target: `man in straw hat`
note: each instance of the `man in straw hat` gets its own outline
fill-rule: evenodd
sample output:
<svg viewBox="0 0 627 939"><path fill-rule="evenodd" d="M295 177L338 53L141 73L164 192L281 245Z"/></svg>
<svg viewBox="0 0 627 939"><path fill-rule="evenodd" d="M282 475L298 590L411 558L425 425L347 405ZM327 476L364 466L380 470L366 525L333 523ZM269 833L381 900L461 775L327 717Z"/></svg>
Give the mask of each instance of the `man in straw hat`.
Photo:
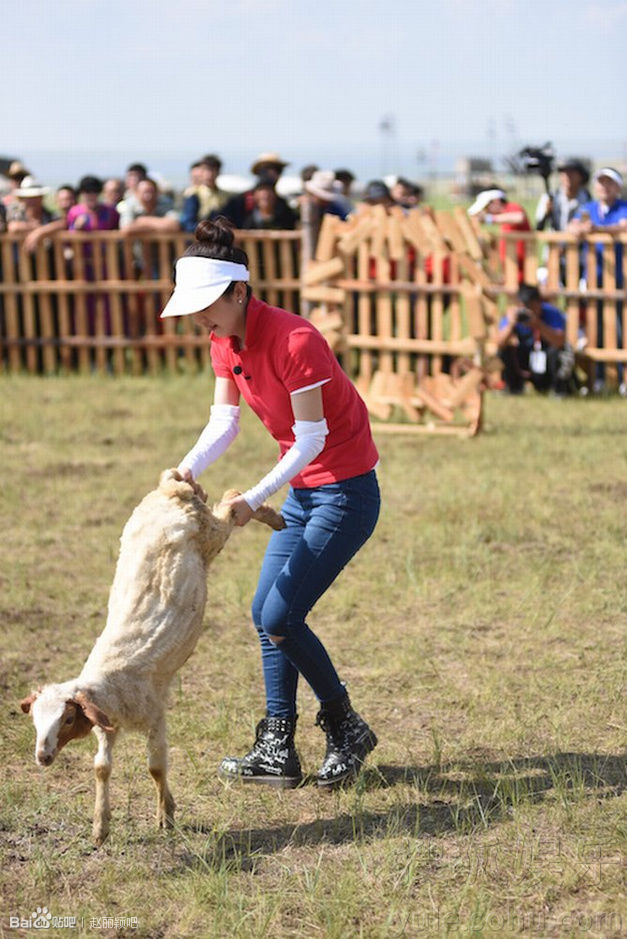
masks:
<svg viewBox="0 0 627 939"><path fill-rule="evenodd" d="M237 228L243 228L247 220L255 210L255 192L260 184L270 184L275 192L277 183L285 167L290 164L285 161L275 152L264 152L257 157L251 166L251 173L257 177L255 186L248 190L232 197L225 205L221 213ZM276 194L275 214L283 218L294 217L289 205L282 197Z"/></svg>

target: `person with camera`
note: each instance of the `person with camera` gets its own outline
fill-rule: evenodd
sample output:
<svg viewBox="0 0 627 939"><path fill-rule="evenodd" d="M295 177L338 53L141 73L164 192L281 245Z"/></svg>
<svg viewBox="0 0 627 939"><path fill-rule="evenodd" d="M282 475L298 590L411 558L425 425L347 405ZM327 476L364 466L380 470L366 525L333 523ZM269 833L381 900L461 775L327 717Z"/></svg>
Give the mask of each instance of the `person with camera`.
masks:
<svg viewBox="0 0 627 939"><path fill-rule="evenodd" d="M590 194L587 188L590 176L589 172L583 161L577 158L568 158L558 163L559 188L551 193L545 193L540 197L536 210L535 220L536 224L536 230L543 230L548 226L555 231L565 231L571 221L584 204L590 200Z"/></svg>
<svg viewBox="0 0 627 939"><path fill-rule="evenodd" d="M563 395L570 393L574 388L574 353L566 341L566 320L564 314L556 307L542 300L537 286L521 283L517 296L520 306L509 311L500 321L497 342L499 355L504 365L503 379L510 394L523 394L526 380L531 382L536 390Z"/></svg>

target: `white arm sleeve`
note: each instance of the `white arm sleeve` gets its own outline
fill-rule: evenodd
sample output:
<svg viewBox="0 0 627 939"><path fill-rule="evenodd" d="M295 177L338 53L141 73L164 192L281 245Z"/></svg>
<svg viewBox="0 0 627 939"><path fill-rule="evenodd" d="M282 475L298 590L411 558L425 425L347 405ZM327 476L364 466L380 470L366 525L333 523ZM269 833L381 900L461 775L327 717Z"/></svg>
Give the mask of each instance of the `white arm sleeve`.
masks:
<svg viewBox="0 0 627 939"><path fill-rule="evenodd" d="M295 436L294 444L272 470L256 485L243 494L244 499L254 512L270 496L277 491L314 459L323 450L328 430L326 419L318 421L295 421L292 430Z"/></svg>
<svg viewBox="0 0 627 939"><path fill-rule="evenodd" d="M195 479L212 463L222 455L233 441L239 432L239 424L240 410L239 406L224 404L216 404L211 406L210 419L194 446L186 455L178 466L179 473L188 468Z"/></svg>

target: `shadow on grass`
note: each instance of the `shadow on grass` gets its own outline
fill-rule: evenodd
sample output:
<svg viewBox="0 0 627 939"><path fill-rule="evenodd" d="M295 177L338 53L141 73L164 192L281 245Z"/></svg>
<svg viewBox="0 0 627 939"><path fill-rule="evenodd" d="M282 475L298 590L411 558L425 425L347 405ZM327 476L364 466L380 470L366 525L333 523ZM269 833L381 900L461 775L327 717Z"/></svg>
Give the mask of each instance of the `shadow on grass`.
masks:
<svg viewBox="0 0 627 939"><path fill-rule="evenodd" d="M557 753L547 756L518 758L501 762L469 761L423 767L386 765L365 768L356 783L355 811L302 824L289 824L273 828L235 829L222 833L202 824L185 826L186 831L213 835L202 852L187 852L181 859L185 867L231 867L240 870L253 870L257 859L290 847L352 843L369 839L408 835L419 837L437 836L448 833L467 834L485 829L509 817L513 808L527 804L535 804L549 797L568 803L594 795L596 799L617 797L626 789L625 757L576 753ZM366 811L359 807L359 795L369 791L410 786L408 801L381 812ZM419 799L413 799L412 789L418 791Z"/></svg>

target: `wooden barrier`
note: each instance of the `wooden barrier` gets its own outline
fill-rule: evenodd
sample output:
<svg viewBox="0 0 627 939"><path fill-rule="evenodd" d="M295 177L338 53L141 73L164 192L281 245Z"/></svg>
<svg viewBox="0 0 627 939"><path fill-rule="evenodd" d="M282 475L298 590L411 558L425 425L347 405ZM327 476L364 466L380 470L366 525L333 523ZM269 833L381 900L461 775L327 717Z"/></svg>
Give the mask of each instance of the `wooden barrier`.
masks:
<svg viewBox="0 0 627 939"><path fill-rule="evenodd" d="M284 231L237 232L237 240L250 256L251 283L259 297L294 311L305 308L329 341L384 429L473 434L480 428L484 389L498 365L495 338L507 302L512 302L520 279L516 243L525 242L524 277L534 284L540 263L548 270L544 294L565 309L568 338L592 381L595 362L606 363L608 382L616 382L618 365L627 363L625 284L626 249L621 272L616 270L615 243L627 244L627 237L596 233L583 241L562 233L515 233L491 236L461 209L448 212L386 210L377 207L363 210L345 222L328 215L323 218L314 259L300 268L301 233ZM39 245L34 256L23 251L20 236L0 235L0 367L6 370L51 373L61 370L137 373L205 367L209 360L208 337L196 330L190 318L158 319L172 289L173 263L191 239L186 233L132 237L116 231L91 234L61 231ZM506 243L504 264L497 247L501 236ZM596 264L596 245L603 248L601 267Z"/></svg>
<svg viewBox="0 0 627 939"><path fill-rule="evenodd" d="M187 233L126 236L122 231L92 233L60 232L41 242L32 256L22 248L23 236L0 234L0 367L6 370L51 373L62 370L111 372L115 374L155 372L164 369L205 367L209 359L209 338L196 329L190 317L159 319L160 313L172 292L174 263L191 239ZM298 310L300 283L300 233L289 231L237 231L237 243L248 252L252 280L257 294L271 303Z"/></svg>
<svg viewBox="0 0 627 939"><path fill-rule="evenodd" d="M483 293L478 282L486 275L473 254L485 257L471 223L462 227L453 213L430 213L418 210L405 214L398 208L387 213L382 207L365 209L344 223L331 215L324 217L315 258L303 273L303 297L315 303L310 320L323 332L356 384L371 413L379 420L377 431L473 435L480 429L486 369L484 348L494 300ZM472 281L466 271L478 269Z"/></svg>

